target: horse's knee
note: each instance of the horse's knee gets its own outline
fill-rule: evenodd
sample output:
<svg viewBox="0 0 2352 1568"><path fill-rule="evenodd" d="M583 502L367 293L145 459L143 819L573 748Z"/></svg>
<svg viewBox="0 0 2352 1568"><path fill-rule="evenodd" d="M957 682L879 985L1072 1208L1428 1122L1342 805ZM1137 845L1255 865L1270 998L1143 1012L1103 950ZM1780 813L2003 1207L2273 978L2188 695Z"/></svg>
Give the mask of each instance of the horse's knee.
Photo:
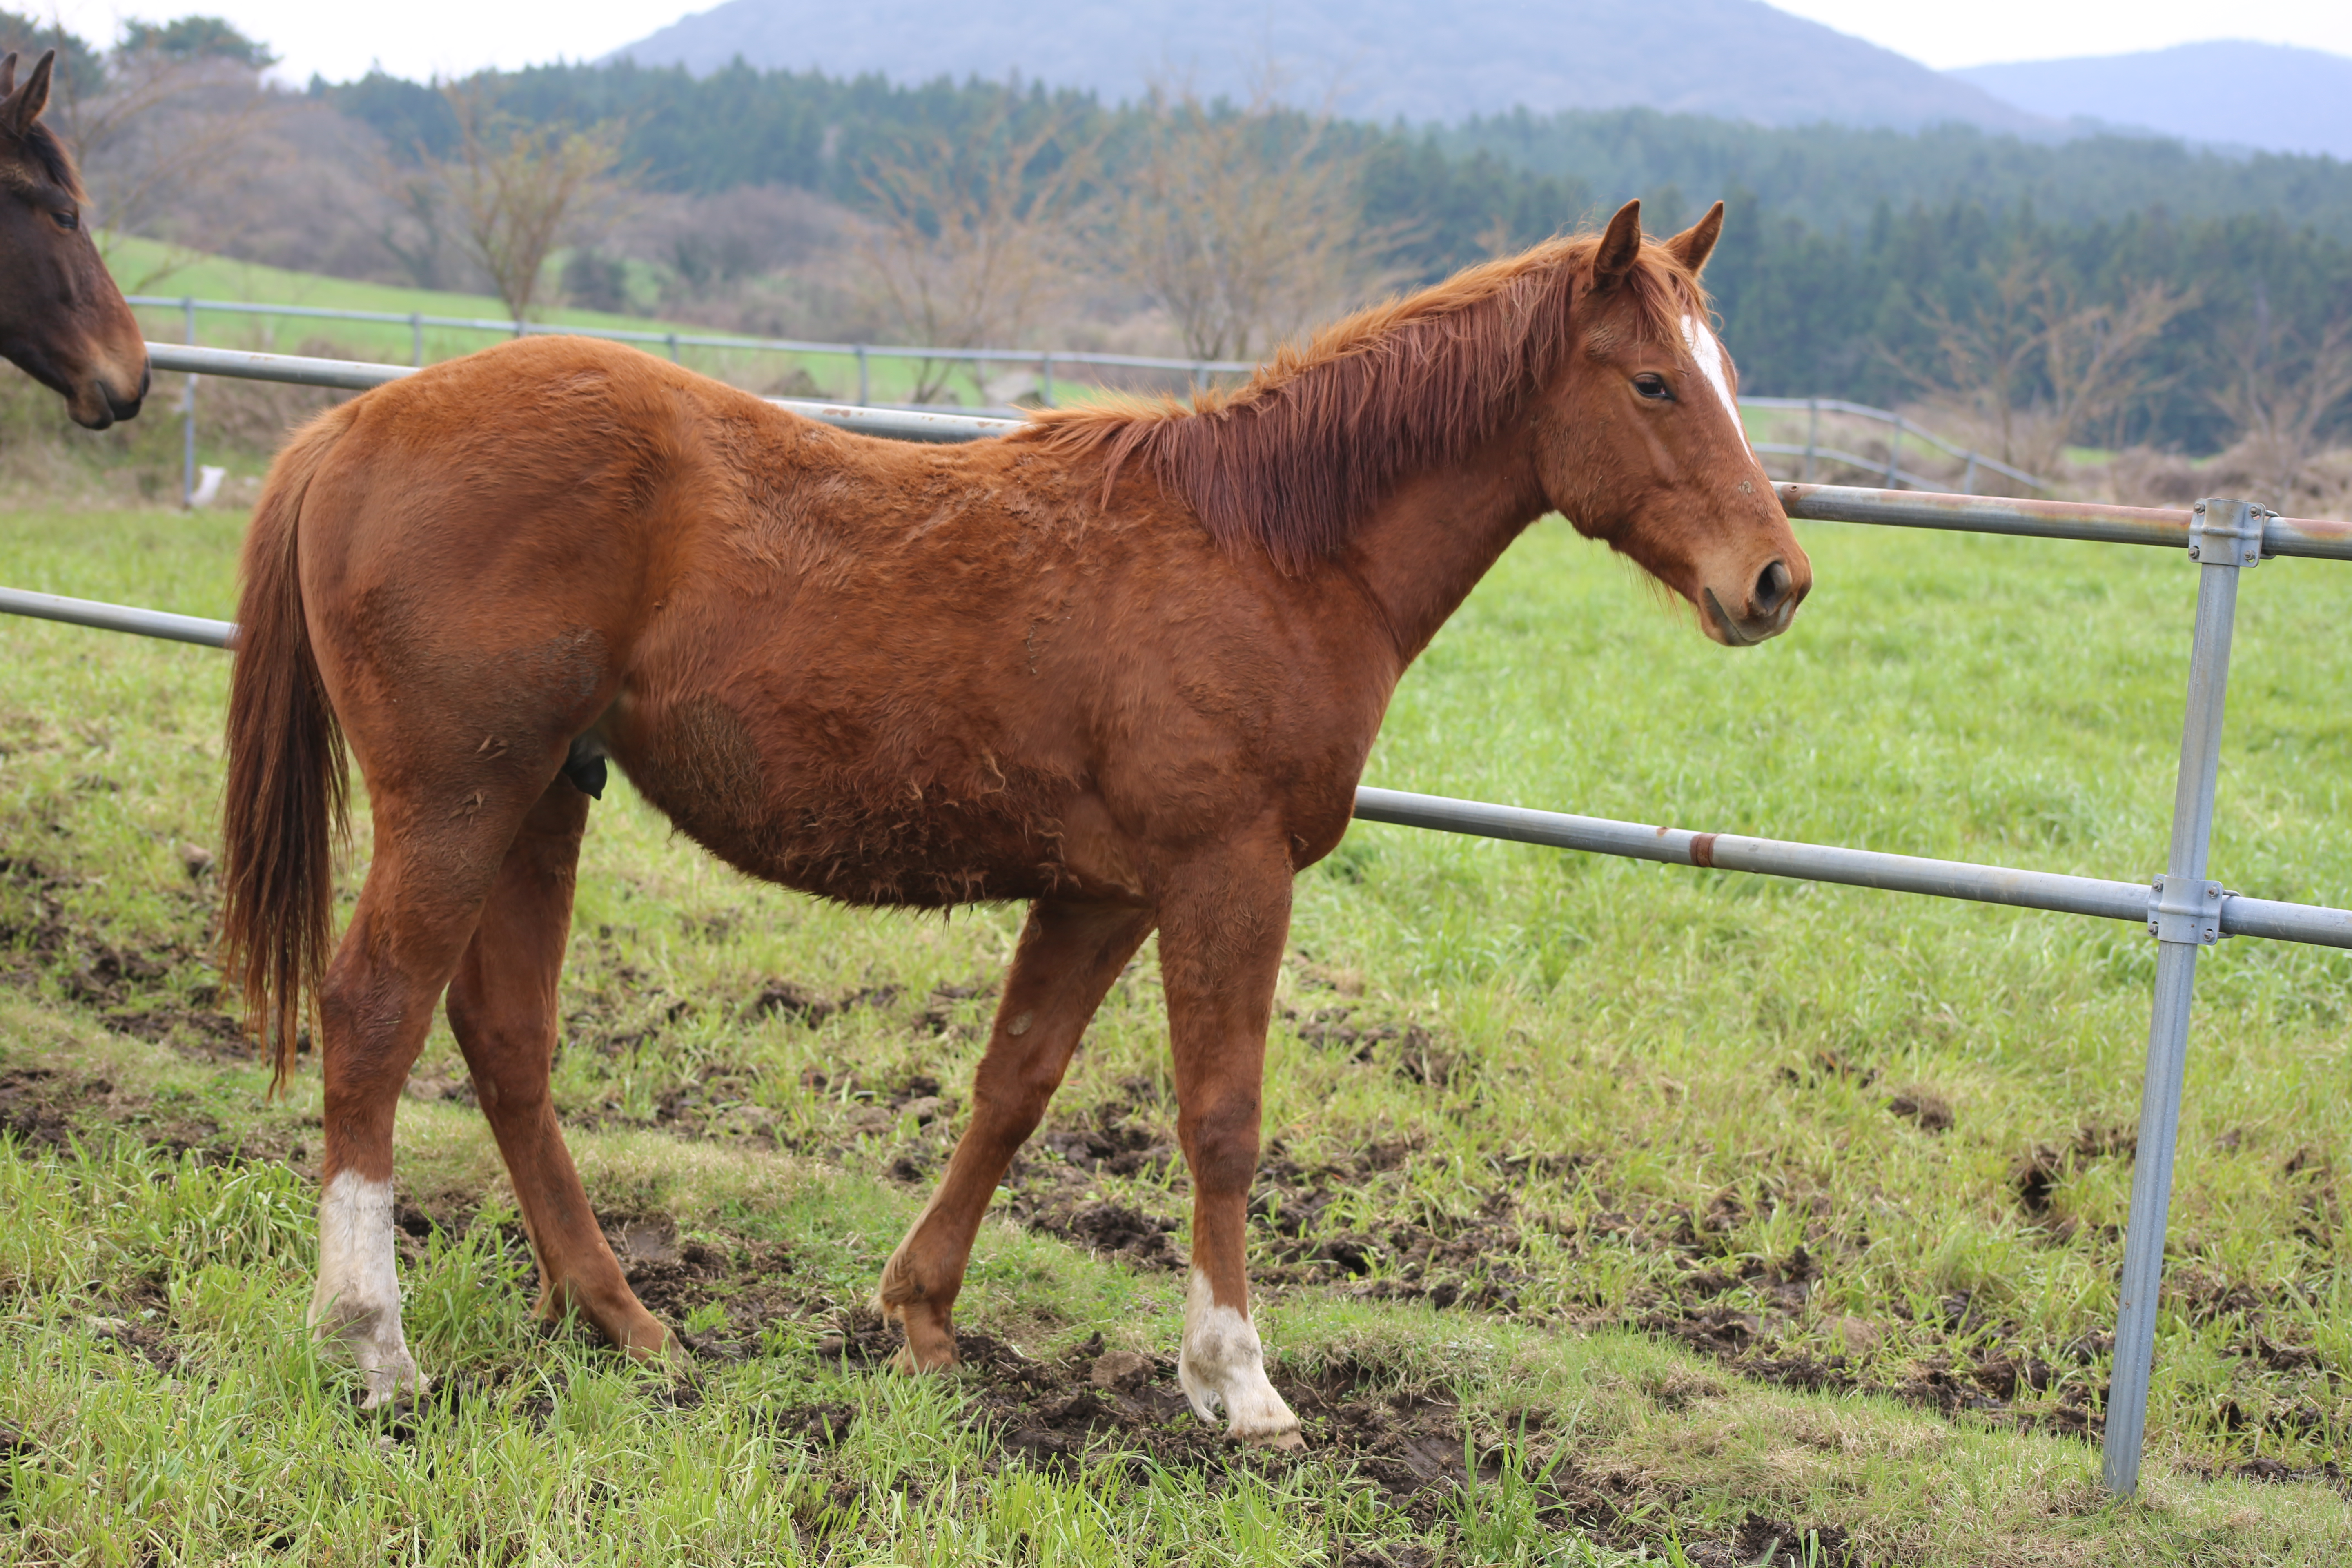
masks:
<svg viewBox="0 0 2352 1568"><path fill-rule="evenodd" d="M1255 1176L1260 1145L1261 1101L1255 1086L1245 1091L1236 1089L1199 1107L1187 1107L1180 1116L1178 1132L1197 1189L1206 1192L1233 1192L1245 1189Z"/></svg>

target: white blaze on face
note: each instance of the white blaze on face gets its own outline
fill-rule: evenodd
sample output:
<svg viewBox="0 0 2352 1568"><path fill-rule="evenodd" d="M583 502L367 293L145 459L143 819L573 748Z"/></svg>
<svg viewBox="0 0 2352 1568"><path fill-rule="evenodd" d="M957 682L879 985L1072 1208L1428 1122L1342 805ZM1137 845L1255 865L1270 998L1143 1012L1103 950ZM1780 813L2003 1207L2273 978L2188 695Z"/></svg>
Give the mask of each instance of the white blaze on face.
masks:
<svg viewBox="0 0 2352 1568"><path fill-rule="evenodd" d="M1730 388L1721 348L1706 323L1694 315L1686 315L1681 320L1685 340L1699 370L1731 424L1743 449L1750 444L1738 414L1736 399Z"/></svg>
<svg viewBox="0 0 2352 1568"><path fill-rule="evenodd" d="M1217 1302L1206 1274L1195 1268L1190 1278L1178 1373L1180 1384L1196 1414L1204 1421L1213 1420L1220 1404L1229 1418L1228 1436L1240 1441L1271 1443L1283 1447L1298 1446L1298 1420L1265 1376L1260 1339L1252 1322L1239 1310Z"/></svg>
<svg viewBox="0 0 2352 1568"><path fill-rule="evenodd" d="M308 1320L315 1339L341 1341L349 1347L367 1385L364 1408L382 1405L404 1389L422 1393L425 1385L404 1342L394 1245L394 1198L390 1182L367 1180L346 1170L330 1180L322 1193L320 1209L320 1268Z"/></svg>

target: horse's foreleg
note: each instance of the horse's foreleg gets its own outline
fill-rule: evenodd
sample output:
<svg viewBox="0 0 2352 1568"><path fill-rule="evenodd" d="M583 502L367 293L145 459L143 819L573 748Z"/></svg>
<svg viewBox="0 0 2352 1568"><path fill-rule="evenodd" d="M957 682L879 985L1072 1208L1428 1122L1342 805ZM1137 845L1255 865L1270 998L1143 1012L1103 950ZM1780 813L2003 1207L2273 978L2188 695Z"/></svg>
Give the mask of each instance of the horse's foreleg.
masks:
<svg viewBox="0 0 2352 1568"><path fill-rule="evenodd" d="M1160 955L1179 1105L1178 1133L1195 1186L1192 1258L1178 1381L1199 1416L1207 1420L1222 1405L1232 1438L1286 1448L1301 1447L1298 1420L1265 1376L1261 1342L1250 1315L1245 1258L1246 1199L1257 1166L1265 1037L1289 917L1292 870L1286 857L1240 857L1189 872L1161 908Z"/></svg>
<svg viewBox="0 0 2352 1568"><path fill-rule="evenodd" d="M1004 986L987 1050L975 1073L971 1120L938 1188L885 1268L878 1293L879 1306L903 1324L907 1341L895 1363L904 1372L952 1365L957 1357L950 1314L982 1217L1014 1152L1040 1121L1085 1028L1107 992L1152 927L1150 911L1118 906L1072 904L1047 900L1033 905Z"/></svg>
<svg viewBox="0 0 2352 1568"><path fill-rule="evenodd" d="M447 1015L512 1182L541 1276L540 1316L553 1319L574 1308L614 1343L638 1354L659 1354L668 1344L668 1332L636 1300L602 1232L562 1138L550 1096L550 1077L556 1037L557 989L570 924L577 858L590 798L560 774L529 813L505 858L447 994Z"/></svg>

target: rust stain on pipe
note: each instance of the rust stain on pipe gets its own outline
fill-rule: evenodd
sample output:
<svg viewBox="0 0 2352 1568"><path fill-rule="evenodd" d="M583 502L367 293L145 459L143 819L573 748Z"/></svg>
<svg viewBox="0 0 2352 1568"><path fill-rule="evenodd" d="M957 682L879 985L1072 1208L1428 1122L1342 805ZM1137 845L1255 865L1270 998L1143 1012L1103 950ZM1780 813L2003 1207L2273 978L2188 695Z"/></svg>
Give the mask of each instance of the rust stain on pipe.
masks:
<svg viewBox="0 0 2352 1568"><path fill-rule="evenodd" d="M1710 832L1696 835L1690 843L1690 853L1693 865L1702 868L1714 868L1714 849L1718 835Z"/></svg>

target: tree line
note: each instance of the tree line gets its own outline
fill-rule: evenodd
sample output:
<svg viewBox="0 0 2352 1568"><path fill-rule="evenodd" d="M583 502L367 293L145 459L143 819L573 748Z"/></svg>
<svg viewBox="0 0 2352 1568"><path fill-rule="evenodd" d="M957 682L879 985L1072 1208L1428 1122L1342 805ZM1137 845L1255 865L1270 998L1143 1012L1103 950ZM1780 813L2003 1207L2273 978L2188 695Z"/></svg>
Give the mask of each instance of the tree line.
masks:
<svg viewBox="0 0 2352 1568"><path fill-rule="evenodd" d="M373 75L292 97L375 145L375 241L419 282L471 269L524 313L560 291L625 307L633 258L599 254L593 216L625 185L722 208L760 189L814 192L846 213L875 329L946 346L1027 342L1066 324L1074 277L1107 309L1160 308L1200 357L1245 357L1349 304L1601 219L1626 196L1641 196L1653 231L1671 231L1724 195L1730 222L1708 276L1748 391L1895 404L1931 400L1974 414L2028 468L2067 445L2148 445L2202 454L2259 436L2294 462L2346 435L2352 340L2352 169L2327 158L2231 158L2162 142L2099 137L2046 145L1949 128L1916 135L1824 127L1774 131L1645 110L1494 117L1447 129L1365 124L1286 105L1271 88L1246 103L1163 94L1118 106L1039 83L893 82L736 67L706 76L627 64L552 66L431 84ZM234 154L236 139L270 113L267 48L213 18L142 25L105 53L35 19L0 12L0 46L61 47L86 163L105 174L107 221L143 233L185 211L253 212L214 185L255 161ZM682 222L655 266L682 285L779 265Z"/></svg>
<svg viewBox="0 0 2352 1568"><path fill-rule="evenodd" d="M1036 84L938 81L916 86L736 66L707 76L629 64L537 67L496 79L499 108L526 123L615 127L615 164L656 188L709 193L762 183L798 185L935 233L944 192L975 193L989 177L989 149L1020 153L1019 189L1053 187L1047 206L1075 207L1090 190L1138 191L1166 184L1170 115L1190 114L1193 137L1224 136L1223 180L1299 178L1302 167L1344 174L1349 227L1366 238L1359 281L1407 285L1596 219L1626 196L1643 196L1654 230L1677 227L1719 194L1729 201L1729 224L1709 275L1747 388L1764 394L1834 395L1886 405L1938 393L2040 410L2041 440L2214 450L2247 434L2250 379L2329 389L2352 300L2352 169L2327 158L2231 157L2160 141L2103 136L2045 145L1952 127L1915 135L1832 127L1773 130L1644 110L1506 116L1424 130L1337 121L1273 101L1103 105L1090 95ZM449 93L379 76L313 90L420 156L447 155L462 138ZM1166 189L1153 201L1114 204L1129 227L1170 223ZM1330 226L1302 216L1291 237L1303 250L1331 246ZM1227 327L1193 346L1243 353L1248 333ZM2345 410L2332 404L2315 421L2315 442L2340 433ZM1167 251L1171 237L1129 234L1130 244ZM2096 371L2087 393L2070 354Z"/></svg>

